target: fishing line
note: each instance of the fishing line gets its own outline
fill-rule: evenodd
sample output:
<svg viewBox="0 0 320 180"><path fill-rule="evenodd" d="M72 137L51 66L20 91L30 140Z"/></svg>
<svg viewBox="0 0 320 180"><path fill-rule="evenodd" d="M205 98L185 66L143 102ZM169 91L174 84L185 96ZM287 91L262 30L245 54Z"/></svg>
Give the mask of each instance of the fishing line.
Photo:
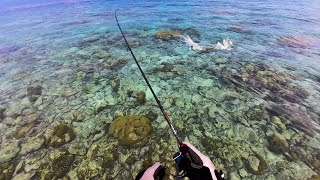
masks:
<svg viewBox="0 0 320 180"><path fill-rule="evenodd" d="M186 145L182 143L182 141L178 135L178 134L173 125L171 121L158 98L155 93L148 80L138 62L123 32L120 26L117 16L117 11L120 9L116 9L118 10L115 10L115 18L120 31L122 35L126 45L132 56L140 71L151 92L153 96L157 103L157 104L161 111L169 126L177 141L179 145L179 147L185 146Z"/></svg>

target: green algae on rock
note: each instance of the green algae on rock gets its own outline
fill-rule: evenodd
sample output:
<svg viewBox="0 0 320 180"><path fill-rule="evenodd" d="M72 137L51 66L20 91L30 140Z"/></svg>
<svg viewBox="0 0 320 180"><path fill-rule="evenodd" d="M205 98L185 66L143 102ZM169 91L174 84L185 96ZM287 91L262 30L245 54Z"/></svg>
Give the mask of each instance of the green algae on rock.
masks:
<svg viewBox="0 0 320 180"><path fill-rule="evenodd" d="M83 160L77 169L77 175L79 179L90 179L101 178L104 172L104 171L100 162L94 160L92 161Z"/></svg>
<svg viewBox="0 0 320 180"><path fill-rule="evenodd" d="M87 153L86 156L89 159L95 159L99 157L102 158L103 162L103 167L104 167L118 156L118 152L117 147L118 143L116 142L111 142L107 140L109 139L103 138L99 140L92 144Z"/></svg>
<svg viewBox="0 0 320 180"><path fill-rule="evenodd" d="M11 179L13 174L15 170L15 165L11 163L2 163L4 164L0 164L0 180L7 180Z"/></svg>
<svg viewBox="0 0 320 180"><path fill-rule="evenodd" d="M51 136L46 140L46 144L51 147L59 147L63 145L72 141L76 136L76 135L72 127L70 127L64 124L60 124L55 127L53 132Z"/></svg>
<svg viewBox="0 0 320 180"><path fill-rule="evenodd" d="M115 76L111 78L110 81L111 86L113 91L116 92L118 92L120 87L120 78L116 76Z"/></svg>
<svg viewBox="0 0 320 180"><path fill-rule="evenodd" d="M116 162L118 157L119 157L119 153L117 148L118 142L114 141L111 141L106 138L102 138L92 144L87 153L82 160L75 170L76 174L76 176L80 179L90 179L101 178L105 172L105 168L109 168L114 165L114 162Z"/></svg>
<svg viewBox="0 0 320 180"><path fill-rule="evenodd" d="M128 61L126 58L122 57L117 57L119 58L110 58L107 60L101 63L100 66L104 68L109 68L113 70L117 70L122 68Z"/></svg>
<svg viewBox="0 0 320 180"><path fill-rule="evenodd" d="M320 175L313 175L309 178L307 179L309 180L320 180Z"/></svg>
<svg viewBox="0 0 320 180"><path fill-rule="evenodd" d="M267 113L265 109L261 106L256 106L258 107L254 107L249 110L246 112L246 116L247 120L254 121L261 120L267 116Z"/></svg>
<svg viewBox="0 0 320 180"><path fill-rule="evenodd" d="M138 146L142 145L142 144L145 139L145 138L149 136L152 130L152 128L150 120L144 116L138 115L130 115L126 116L121 116L114 120L110 125L109 129L108 134L118 139L120 144L132 146Z"/></svg>
<svg viewBox="0 0 320 180"><path fill-rule="evenodd" d="M46 174L45 178L47 179L51 179L58 178L56 179L62 178L65 176L70 169L73 163L74 159L74 155L66 154L68 153L63 153L61 152L51 160L50 168L50 172Z"/></svg>
<svg viewBox="0 0 320 180"><path fill-rule="evenodd" d="M278 133L274 133L274 134L269 137L268 138L268 142L269 144L268 148L273 152L279 154L283 154L287 152L288 152L289 148L289 145L287 141L282 135Z"/></svg>
<svg viewBox="0 0 320 180"><path fill-rule="evenodd" d="M25 154L39 150L41 147L42 149L43 143L44 145L45 139L43 137L39 136L40 137L35 137L31 138L21 145L21 148L20 155L25 155Z"/></svg>
<svg viewBox="0 0 320 180"><path fill-rule="evenodd" d="M0 120L1 120L5 117L4 112L7 110L4 108L0 108Z"/></svg>
<svg viewBox="0 0 320 180"><path fill-rule="evenodd" d="M141 92L136 93L136 99L135 104L140 105L141 105L145 104L146 100L146 93L143 91L139 91Z"/></svg>
<svg viewBox="0 0 320 180"><path fill-rule="evenodd" d="M36 124L36 122L32 122L30 123L29 123L19 128L12 133L12 137L16 138L14 139L19 139L23 137L25 137L25 136Z"/></svg>
<svg viewBox="0 0 320 180"><path fill-rule="evenodd" d="M11 160L17 156L20 151L21 147L20 146L19 141L15 141L11 142L2 142L0 150L0 164L3 163L7 162Z"/></svg>
<svg viewBox="0 0 320 180"><path fill-rule="evenodd" d="M25 78L31 74L31 71L27 69L22 69L24 70L20 70L16 72L16 73L12 75L10 79L14 81L16 81L21 80Z"/></svg>
<svg viewBox="0 0 320 180"><path fill-rule="evenodd" d="M170 40L174 39L178 37L182 34L182 32L178 30L163 30L165 31L160 31L155 34L155 38L157 39L166 40Z"/></svg>
<svg viewBox="0 0 320 180"><path fill-rule="evenodd" d="M150 120L153 121L157 119L158 115L159 114L155 113L152 109L150 109L145 116Z"/></svg>
<svg viewBox="0 0 320 180"><path fill-rule="evenodd" d="M282 130L286 130L286 125L283 123L281 118L277 116L273 116L273 118L272 119L274 124Z"/></svg>
<svg viewBox="0 0 320 180"><path fill-rule="evenodd" d="M29 101L31 102L35 102L38 98L38 97L42 95L42 86L38 85L36 86L29 86L27 89L27 96L29 97Z"/></svg>
<svg viewBox="0 0 320 180"><path fill-rule="evenodd" d="M268 167L268 165L265 159L261 156L257 154L254 155L256 156L249 156L247 160L244 161L244 164L246 168L247 168L249 172L255 175L260 175L264 174Z"/></svg>

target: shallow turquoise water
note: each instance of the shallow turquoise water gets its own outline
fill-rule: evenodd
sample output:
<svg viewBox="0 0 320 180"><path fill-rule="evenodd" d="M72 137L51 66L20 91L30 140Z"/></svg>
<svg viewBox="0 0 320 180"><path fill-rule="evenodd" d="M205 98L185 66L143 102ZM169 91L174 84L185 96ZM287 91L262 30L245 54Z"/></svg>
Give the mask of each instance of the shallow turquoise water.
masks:
<svg viewBox="0 0 320 180"><path fill-rule="evenodd" d="M151 83L182 138L192 143L212 159L218 169L224 169L227 179L307 179L319 173L320 155L320 127L319 123L320 109L320 3L312 0L280 2L272 0L266 1L175 1L90 1L64 0L66 1L2 2L0 10L0 132L1 138L0 163L0 178L50 179L68 177L72 179L129 179L153 162L159 161L168 167L169 180L176 171L171 157L177 149L175 140L172 136L135 64L126 48L114 18L114 9L121 9L118 16L121 25ZM145 115L149 118L152 131L132 144L127 144L110 129L120 115ZM191 50L179 36L166 40L156 38L158 32L176 32L180 35L188 35L199 44L213 44L228 37L234 41L234 49L202 53Z"/></svg>

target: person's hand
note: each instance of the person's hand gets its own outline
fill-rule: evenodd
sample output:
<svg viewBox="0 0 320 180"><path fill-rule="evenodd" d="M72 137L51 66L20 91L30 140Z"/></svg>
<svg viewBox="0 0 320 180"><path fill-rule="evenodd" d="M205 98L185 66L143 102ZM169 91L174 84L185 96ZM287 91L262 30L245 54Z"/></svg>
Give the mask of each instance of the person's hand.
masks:
<svg viewBox="0 0 320 180"><path fill-rule="evenodd" d="M142 171L136 176L135 180L162 180L165 175L165 168L161 166L159 162L156 162L155 164L148 168Z"/></svg>
<svg viewBox="0 0 320 180"><path fill-rule="evenodd" d="M180 150L182 154L182 157L177 164L179 168L180 171L178 176L182 177L186 176L191 180L217 180L224 179L224 176L221 170L219 173L215 168L214 164L212 162L208 157L204 155L197 149L194 146L187 142L183 142L184 146L180 146Z"/></svg>

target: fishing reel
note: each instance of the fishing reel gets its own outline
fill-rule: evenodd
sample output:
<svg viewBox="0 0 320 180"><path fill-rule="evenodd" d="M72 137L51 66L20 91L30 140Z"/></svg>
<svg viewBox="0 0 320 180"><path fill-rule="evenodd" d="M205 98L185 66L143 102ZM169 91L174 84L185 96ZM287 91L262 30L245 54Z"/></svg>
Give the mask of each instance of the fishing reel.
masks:
<svg viewBox="0 0 320 180"><path fill-rule="evenodd" d="M200 159L201 163L199 161L200 157L196 158L196 154L191 154L195 152L186 152L187 146L185 145L186 146L179 147L180 151L174 154L173 159L178 169L178 173L176 174L176 178L179 179L183 179L181 178L187 177L191 180L211 180L215 179L212 176L208 167L204 166L202 160L201 161ZM219 171L215 169L214 171L214 175L217 180L224 180L224 174L221 170ZM192 156L193 158L190 157Z"/></svg>
<svg viewBox="0 0 320 180"><path fill-rule="evenodd" d="M179 170L176 176L178 178L176 179L181 179L185 177L186 177L187 173L186 171L181 168L182 166L183 168L183 158L185 158L182 153L183 152L178 151L180 152L175 153L173 157L173 159L176 165Z"/></svg>

